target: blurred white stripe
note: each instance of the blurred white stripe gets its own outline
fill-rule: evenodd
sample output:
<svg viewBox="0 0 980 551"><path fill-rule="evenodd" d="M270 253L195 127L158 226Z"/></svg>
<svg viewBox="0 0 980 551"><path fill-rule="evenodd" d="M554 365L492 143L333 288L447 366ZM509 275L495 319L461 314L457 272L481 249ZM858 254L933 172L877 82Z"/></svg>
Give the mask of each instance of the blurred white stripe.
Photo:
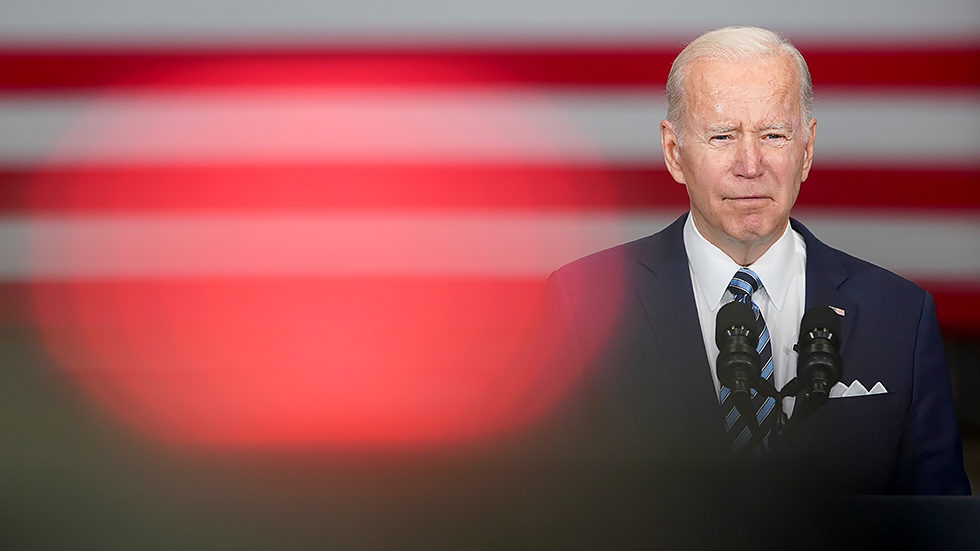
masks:
<svg viewBox="0 0 980 551"><path fill-rule="evenodd" d="M443 214L401 214L379 213L314 215L302 214L202 216L155 216L151 215L24 218L8 218L0 220L0 277L5 280L230 275L405 275L540 276L577 257L661 229L673 219L662 214L639 217L603 215L476 213L455 212Z"/></svg>
<svg viewBox="0 0 980 551"><path fill-rule="evenodd" d="M915 280L948 280L980 282L980 214L937 213L932 215L915 212L890 211L886 213L855 212L853 217L841 213L801 211L795 214L816 236L826 243L867 261L887 268L907 278Z"/></svg>
<svg viewBox="0 0 980 551"><path fill-rule="evenodd" d="M361 91L320 90L265 92L111 94L100 96L46 97L8 96L0 98L0 163L85 165L89 163L352 162L462 163L473 162L662 163L658 125L666 110L659 93L596 91L590 93L553 89L523 91L504 88L490 91L457 90ZM828 93L817 98L816 115L818 120L817 165L890 165L939 164L980 167L980 97L919 95L874 97Z"/></svg>
<svg viewBox="0 0 980 551"><path fill-rule="evenodd" d="M955 37L974 39L980 24L980 5L974 0L822 0L818 2L787 3L783 0L702 0L694 4L669 0L607 0L599 3L591 0L456 0L449 2L441 0L332 0L326 3L303 0L258 1L196 0L4 0L0 28L0 41L17 43L58 42L108 43L187 42L287 42L301 39L322 41L334 39L350 42L437 41L468 43L479 40L496 42L562 40L650 41L669 37L687 41L703 31L727 25L759 25L783 32L798 40L802 37L905 40L917 38L949 39Z"/></svg>
<svg viewBox="0 0 980 551"><path fill-rule="evenodd" d="M532 214L503 212L407 214L284 214L169 216L156 215L0 218L0 281L229 276L410 276L415 275L545 277L550 271L580 256L655 232L670 223L677 214L655 211L642 214L624 215L597 212ZM977 217L921 216L911 219L902 215L852 218L823 213L804 213L803 220L824 241L911 278L980 282L980 221Z"/></svg>

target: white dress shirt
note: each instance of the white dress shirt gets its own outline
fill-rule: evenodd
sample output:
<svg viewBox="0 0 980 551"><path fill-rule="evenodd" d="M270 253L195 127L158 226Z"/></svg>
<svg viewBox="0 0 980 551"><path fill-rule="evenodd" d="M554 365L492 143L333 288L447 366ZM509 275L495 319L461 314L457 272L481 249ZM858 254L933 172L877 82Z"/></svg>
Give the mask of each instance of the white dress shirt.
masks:
<svg viewBox="0 0 980 551"><path fill-rule="evenodd" d="M749 266L761 279L763 287L753 294L752 299L761 311L770 333L774 366L774 384L778 390L796 375L797 353L792 349L798 340L800 324L805 306L805 284L806 250L803 238L788 225L782 236L755 262ZM688 258L698 315L716 394L720 392L721 385L716 374L716 362L719 351L715 341L716 315L721 306L733 300L733 295L728 290L728 284L741 266L702 236L693 223L693 217L689 215L684 228L684 242ZM785 398L782 409L788 414L792 411L795 398Z"/></svg>

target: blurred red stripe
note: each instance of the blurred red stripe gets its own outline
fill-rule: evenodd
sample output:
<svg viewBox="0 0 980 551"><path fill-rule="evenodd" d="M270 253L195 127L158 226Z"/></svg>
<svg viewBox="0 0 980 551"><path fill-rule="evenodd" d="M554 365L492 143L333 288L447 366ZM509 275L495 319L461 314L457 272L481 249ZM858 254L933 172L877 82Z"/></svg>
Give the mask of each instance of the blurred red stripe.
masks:
<svg viewBox="0 0 980 551"><path fill-rule="evenodd" d="M918 283L933 295L936 303L937 314L944 336L949 338L980 339L980 283L957 281L918 281Z"/></svg>
<svg viewBox="0 0 980 551"><path fill-rule="evenodd" d="M85 210L90 211L117 210L128 211L236 210L383 209L554 209L577 208L629 210L666 208L684 210L688 203L685 187L674 182L660 166L606 167L599 166L445 165L277 165L233 166L162 166L37 169L24 168L0 170L0 212ZM803 187L798 203L802 207L890 208L980 210L980 171L931 169L901 170L867 169L816 169Z"/></svg>
<svg viewBox="0 0 980 551"><path fill-rule="evenodd" d="M196 88L259 86L367 85L393 86L428 85L502 85L511 84L596 86L635 86L661 88L680 45L658 45L629 47L542 47L452 50L403 48L358 50L341 48L326 48L257 50L251 47L195 50L90 50L14 49L0 50L0 90L53 90L113 87ZM818 86L980 87L980 43L954 44L919 44L914 47L894 48L877 45L801 45ZM170 75L161 85L160 74Z"/></svg>
<svg viewBox="0 0 980 551"><path fill-rule="evenodd" d="M923 209L959 209L963 210L980 209L980 171L974 170L912 169L829 169L813 168L807 181L803 184L797 205L805 207L849 207L862 208L871 207Z"/></svg>

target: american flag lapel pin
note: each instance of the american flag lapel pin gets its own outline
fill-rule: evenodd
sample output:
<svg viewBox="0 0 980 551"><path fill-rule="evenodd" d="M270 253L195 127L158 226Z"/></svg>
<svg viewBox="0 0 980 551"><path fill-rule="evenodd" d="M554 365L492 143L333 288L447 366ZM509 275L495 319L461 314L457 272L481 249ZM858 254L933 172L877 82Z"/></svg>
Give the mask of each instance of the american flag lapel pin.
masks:
<svg viewBox="0 0 980 551"><path fill-rule="evenodd" d="M837 314L842 317L846 316L845 315L845 310L841 308L830 306L831 309Z"/></svg>

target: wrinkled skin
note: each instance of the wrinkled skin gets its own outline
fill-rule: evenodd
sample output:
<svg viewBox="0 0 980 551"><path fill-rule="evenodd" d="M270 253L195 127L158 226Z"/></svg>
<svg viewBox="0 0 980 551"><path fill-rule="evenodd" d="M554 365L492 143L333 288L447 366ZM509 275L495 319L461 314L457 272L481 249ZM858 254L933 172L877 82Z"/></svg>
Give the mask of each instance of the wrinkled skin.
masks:
<svg viewBox="0 0 980 551"><path fill-rule="evenodd" d="M799 95L792 62L787 56L737 63L708 59L696 59L689 67L686 77L683 146L669 120L661 122L661 137L667 168L675 180L687 187L694 224L703 236L743 266L753 263L782 235L803 181L807 178L812 160L816 121L812 119L804 125L800 118Z"/></svg>

